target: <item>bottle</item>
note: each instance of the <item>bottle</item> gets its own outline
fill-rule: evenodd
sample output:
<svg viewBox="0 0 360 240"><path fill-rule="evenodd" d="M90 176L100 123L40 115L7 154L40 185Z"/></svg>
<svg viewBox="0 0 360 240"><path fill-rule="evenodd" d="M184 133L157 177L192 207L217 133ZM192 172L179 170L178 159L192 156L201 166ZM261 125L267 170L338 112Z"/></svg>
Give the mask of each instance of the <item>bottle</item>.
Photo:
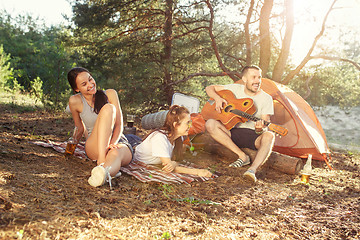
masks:
<svg viewBox="0 0 360 240"><path fill-rule="evenodd" d="M135 115L131 115L127 114L127 126L125 126L124 125L123 134L131 134L136 135L136 127L134 127Z"/></svg>
<svg viewBox="0 0 360 240"><path fill-rule="evenodd" d="M78 143L78 134L79 132L77 127L75 127L74 130L73 135L68 139L65 151L65 155L73 155L75 150Z"/></svg>
<svg viewBox="0 0 360 240"><path fill-rule="evenodd" d="M134 124L135 119L135 115L131 115L127 114L127 127L132 128Z"/></svg>
<svg viewBox="0 0 360 240"><path fill-rule="evenodd" d="M308 182L309 184L309 180L311 173L312 175L312 154L309 154L306 163L303 168L301 172L302 176L301 177L301 183L307 184Z"/></svg>

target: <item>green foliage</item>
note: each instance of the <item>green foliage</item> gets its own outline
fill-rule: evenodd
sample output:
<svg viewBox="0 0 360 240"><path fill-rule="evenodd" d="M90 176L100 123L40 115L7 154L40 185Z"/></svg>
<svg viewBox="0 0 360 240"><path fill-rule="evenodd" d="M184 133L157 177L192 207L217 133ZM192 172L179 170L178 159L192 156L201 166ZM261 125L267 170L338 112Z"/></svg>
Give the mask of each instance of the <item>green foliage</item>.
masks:
<svg viewBox="0 0 360 240"><path fill-rule="evenodd" d="M164 28L166 20L165 15L167 9L164 1L117 1L107 0L101 1L83 0L74 2L74 14L73 21L75 25L71 45L76 46L81 64L85 66L95 74L99 83L105 88L113 88L119 91L119 96L125 112L130 112L134 114L153 112L166 108L173 93L178 92L198 97L202 103L206 101L205 87L214 83L220 84L234 82L228 77L202 77L186 78L192 73L217 73L221 71L210 40L208 31L210 14L207 7L203 2L187 1L173 1L172 29L170 33ZM245 41L243 29L237 25L229 25L219 21L214 23L213 29L220 54L224 63L230 71L238 71L242 69L245 56ZM243 17L249 3L245 1L216 1L212 3L216 12L227 4L239 4L239 15ZM259 51L259 44L253 44L252 56L256 65L258 61ZM258 32L250 34L253 42L259 42ZM167 33L172 37L170 47L166 45ZM274 53L278 54L280 46L274 46Z"/></svg>
<svg viewBox="0 0 360 240"><path fill-rule="evenodd" d="M22 92L24 91L24 87L19 84L16 78L9 79L6 84L5 89L6 90L13 93L17 93Z"/></svg>
<svg viewBox="0 0 360 240"><path fill-rule="evenodd" d="M16 234L18 239L22 239L23 238L24 230L23 229L19 230Z"/></svg>
<svg viewBox="0 0 360 240"><path fill-rule="evenodd" d="M305 99L313 106L335 105L344 108L348 108L360 105L360 75L358 71L350 65L345 65L344 63L336 62L326 64L313 66L314 70L305 74L305 71L298 77L288 85L301 96L306 97L309 93L311 94ZM311 81L307 82L311 77Z"/></svg>
<svg viewBox="0 0 360 240"><path fill-rule="evenodd" d="M349 150L348 150L347 154L352 158L356 160L357 158L359 161L360 157L360 151L356 149L352 150L353 151Z"/></svg>
<svg viewBox="0 0 360 240"><path fill-rule="evenodd" d="M42 87L43 83L41 79L38 77L32 81L31 82L31 88L30 92L33 97L37 100L40 100L40 102L43 98L43 92Z"/></svg>
<svg viewBox="0 0 360 240"><path fill-rule="evenodd" d="M159 188L163 193L165 197L170 198L168 194L171 194L169 193L173 192L173 187L171 185L165 184L161 184L163 185L159 186Z"/></svg>
<svg viewBox="0 0 360 240"><path fill-rule="evenodd" d="M210 200L198 200L191 196L192 197L188 197L180 199L174 199L178 202L189 202L191 204L200 204L215 205L219 205L219 203L214 202Z"/></svg>
<svg viewBox="0 0 360 240"><path fill-rule="evenodd" d="M42 93L37 89L36 95L41 98L44 104L55 107L64 105L59 103L59 101L67 101L68 95L66 100L61 98L62 94L69 88L66 80L66 74L72 65L70 58L70 53L65 49L64 40L69 33L59 27L53 27L47 28L39 24L30 16L20 16L13 18L4 11L0 18L0 40L3 44L5 51L11 54L10 64L13 69L13 78L8 83L10 88L20 86L25 91L34 94L33 83L38 78L42 80ZM39 85L38 81L36 84Z"/></svg>
<svg viewBox="0 0 360 240"><path fill-rule="evenodd" d="M171 234L168 232L164 232L161 237L161 239L170 239L171 238Z"/></svg>
<svg viewBox="0 0 360 240"><path fill-rule="evenodd" d="M311 62L312 65L302 70L298 76L290 82L290 87L302 96L308 96L306 99L311 105L316 106L332 105L344 108L349 108L360 105L360 71L351 62L359 64L360 60L359 41L357 41L358 34L356 30L346 28L345 26L340 29L340 33L338 41L342 44L334 44L334 47L322 46L326 56L335 56L335 60L331 61L318 59ZM341 61L341 59L351 60L349 61Z"/></svg>
<svg viewBox="0 0 360 240"><path fill-rule="evenodd" d="M0 89L3 89L8 81L11 81L13 78L13 70L10 66L9 59L10 61L10 54L7 54L4 52L3 45L0 45Z"/></svg>
<svg viewBox="0 0 360 240"><path fill-rule="evenodd" d="M208 98L204 90L209 84L225 84L234 82L228 77L206 77L200 76L188 78L193 73L217 73L221 71L210 40L208 31L210 15L207 6L201 1L173 1L171 31L165 29L167 6L165 1L156 0L152 1L80 0L72 0L73 10L72 26L67 28L60 26L46 27L30 16L20 16L13 18L4 11L0 16L0 42L4 45L0 52L0 87L18 91L25 91L48 107L64 109L72 92L66 80L66 72L74 66L82 66L88 68L94 76L99 86L103 88L115 88L118 92L124 114L130 113L139 115L166 109L173 92L179 92L199 98L202 106ZM307 98L310 104L319 106L329 104L347 107L359 104L359 73L352 66L341 63L308 66L292 81L290 87L303 96L308 96L308 87L312 92ZM225 7L231 6L238 9L239 22L228 24L216 15L213 30L220 56L229 71L240 71L244 65L246 54L244 24L250 1L211 1L216 14ZM270 69L274 67L281 45L275 32L284 26L283 2L275 1L270 24L272 38ZM258 19L262 4L255 4L250 27L250 37L252 45L251 54L253 64L259 64L259 46ZM359 43L348 39L344 43L344 52L323 50L359 61ZM287 63L284 75L294 67ZM312 80L307 84L306 80L313 75Z"/></svg>
<svg viewBox="0 0 360 240"><path fill-rule="evenodd" d="M180 81L191 73L200 72L218 71L216 60L213 55L211 46L206 29L206 15L203 10L199 11L194 15L187 14L189 7L182 6L179 2L174 1L171 52L170 58L166 59L165 37L167 33L164 28L166 7L164 1L105 1L76 1L74 7L74 16L73 20L75 24L73 45L78 46L78 53L83 62L92 72L97 73L97 80L105 88L114 88L119 91L120 99L127 112L135 113L136 109L141 110L143 113L157 111L167 106L169 97L174 91L204 97L204 78L193 78L187 81ZM189 11L197 11L193 9Z"/></svg>
<svg viewBox="0 0 360 240"><path fill-rule="evenodd" d="M24 94L19 92L15 92L5 91L0 89L0 104L2 104L5 108L10 110L14 112L20 112L18 113L27 112L32 112L43 107L43 104L39 102L28 94Z"/></svg>

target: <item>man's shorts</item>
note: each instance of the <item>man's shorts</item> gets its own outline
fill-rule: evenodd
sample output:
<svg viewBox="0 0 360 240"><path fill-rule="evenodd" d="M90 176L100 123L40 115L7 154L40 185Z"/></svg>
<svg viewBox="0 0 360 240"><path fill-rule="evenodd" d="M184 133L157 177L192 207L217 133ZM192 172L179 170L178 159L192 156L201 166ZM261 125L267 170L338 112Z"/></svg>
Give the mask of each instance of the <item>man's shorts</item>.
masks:
<svg viewBox="0 0 360 240"><path fill-rule="evenodd" d="M240 148L249 148L254 150L258 150L257 149L255 146L255 140L261 135L256 134L255 131L256 130L246 128L234 128L230 130L231 134L231 138L234 143Z"/></svg>

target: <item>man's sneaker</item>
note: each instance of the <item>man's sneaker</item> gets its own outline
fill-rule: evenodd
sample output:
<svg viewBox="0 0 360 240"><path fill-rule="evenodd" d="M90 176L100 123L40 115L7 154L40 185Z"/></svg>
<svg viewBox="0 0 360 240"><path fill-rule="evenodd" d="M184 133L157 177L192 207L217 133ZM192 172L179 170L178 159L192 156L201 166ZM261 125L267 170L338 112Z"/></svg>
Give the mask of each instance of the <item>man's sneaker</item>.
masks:
<svg viewBox="0 0 360 240"><path fill-rule="evenodd" d="M92 169L90 179L89 177L88 182L91 186L96 187L101 186L105 183L106 179L106 178L110 177L110 179L111 179L110 175L107 169L105 169L102 165L98 165L100 166L97 166Z"/></svg>
<svg viewBox="0 0 360 240"><path fill-rule="evenodd" d="M246 155L246 159L245 161L240 158L239 158L234 162L229 165L229 167L237 167L237 168L245 166L250 164L251 163L250 158L250 157Z"/></svg>
<svg viewBox="0 0 360 240"><path fill-rule="evenodd" d="M252 170L247 170L243 175L245 179L249 179L248 180L254 183L256 183L257 179L254 171Z"/></svg>

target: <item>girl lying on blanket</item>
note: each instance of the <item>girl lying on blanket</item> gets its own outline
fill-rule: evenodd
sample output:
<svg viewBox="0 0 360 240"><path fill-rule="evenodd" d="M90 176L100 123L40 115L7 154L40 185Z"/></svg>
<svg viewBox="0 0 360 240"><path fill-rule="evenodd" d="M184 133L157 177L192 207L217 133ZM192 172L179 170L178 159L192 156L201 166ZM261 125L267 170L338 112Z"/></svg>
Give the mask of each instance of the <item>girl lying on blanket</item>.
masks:
<svg viewBox="0 0 360 240"><path fill-rule="evenodd" d="M134 159L141 161L147 164L163 164L163 171L168 172L173 172L191 174L203 177L211 177L212 173L205 169L191 169L178 166L177 162L174 161L175 157L177 159L181 157L183 152L183 146L181 137L187 135L191 124L190 115L189 111L185 107L181 107L177 105L170 106L169 113L167 113L164 126L151 132L136 148L134 156Z"/></svg>
<svg viewBox="0 0 360 240"><path fill-rule="evenodd" d="M101 186L108 180L111 187L111 177L119 174L120 167L129 164L132 159L133 149L123 134L123 118L117 93L114 89L109 89L105 91L97 90L95 81L90 72L84 68L77 67L72 69L68 72L68 80L73 90L76 94L70 97L69 102L69 106L75 125L80 131L79 137L83 134L85 125L88 135L85 146L85 151L88 157L93 160L97 160L97 166L92 169L90 178L88 180L89 184L94 187Z"/></svg>

